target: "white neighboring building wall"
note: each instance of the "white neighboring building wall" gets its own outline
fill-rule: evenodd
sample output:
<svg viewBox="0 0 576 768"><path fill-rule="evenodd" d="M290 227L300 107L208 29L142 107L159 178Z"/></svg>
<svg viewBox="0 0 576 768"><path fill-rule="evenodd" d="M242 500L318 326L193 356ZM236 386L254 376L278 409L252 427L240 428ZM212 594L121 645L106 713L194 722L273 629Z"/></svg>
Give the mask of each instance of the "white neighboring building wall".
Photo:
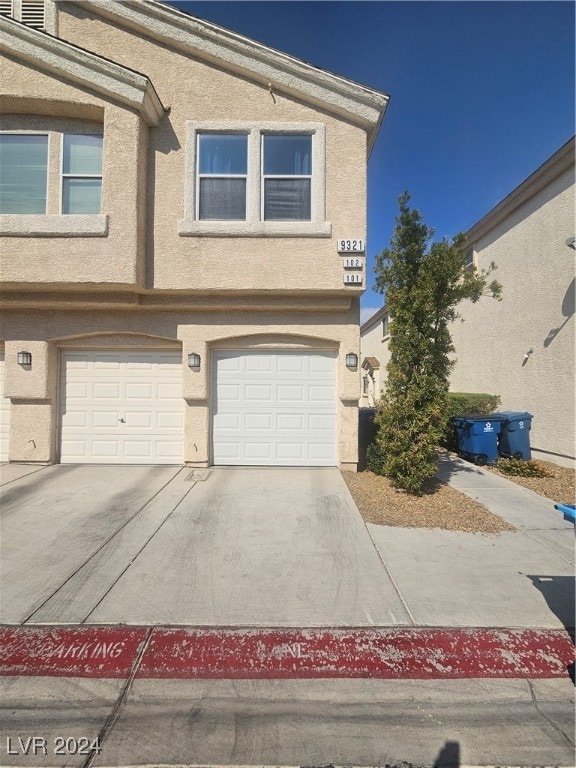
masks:
<svg viewBox="0 0 576 768"><path fill-rule="evenodd" d="M387 375L387 367L390 357L388 342L390 338L388 331L389 314L385 306L380 309L360 327L361 341L361 392L360 407L374 407L379 398Z"/></svg>
<svg viewBox="0 0 576 768"><path fill-rule="evenodd" d="M573 138L472 228L467 233L468 244L473 250L475 267L482 269L494 261L498 267L494 276L503 286L502 302L483 297L477 304L463 303L459 310L464 322L456 321L451 328L457 360L451 379L451 391L495 393L501 396L501 410L529 411L533 415L531 441L534 457L573 467L575 454L575 248L575 167Z"/></svg>

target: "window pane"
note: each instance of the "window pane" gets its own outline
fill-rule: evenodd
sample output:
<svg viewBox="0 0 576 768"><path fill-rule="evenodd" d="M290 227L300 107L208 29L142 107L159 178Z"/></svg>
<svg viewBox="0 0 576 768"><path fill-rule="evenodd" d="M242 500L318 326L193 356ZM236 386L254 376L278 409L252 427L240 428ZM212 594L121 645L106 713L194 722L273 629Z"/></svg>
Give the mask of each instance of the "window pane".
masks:
<svg viewBox="0 0 576 768"><path fill-rule="evenodd" d="M242 178L209 178L200 178L199 218L206 220L246 220L246 180Z"/></svg>
<svg viewBox="0 0 576 768"><path fill-rule="evenodd" d="M47 159L48 136L8 134L0 134L0 213L44 214L46 210Z"/></svg>
<svg viewBox="0 0 576 768"><path fill-rule="evenodd" d="M264 140L264 175L311 175L311 157L312 137L308 135L304 136L282 135L265 135Z"/></svg>
<svg viewBox="0 0 576 768"><path fill-rule="evenodd" d="M101 179L93 179L65 178L63 181L63 203L62 210L64 214L92 214L100 212L101 200Z"/></svg>
<svg viewBox="0 0 576 768"><path fill-rule="evenodd" d="M310 179L265 179L265 195L264 216L265 220L311 220L311 184Z"/></svg>
<svg viewBox="0 0 576 768"><path fill-rule="evenodd" d="M217 134L219 135L201 134L199 138L200 149L199 170L200 174L247 174L247 135L241 135Z"/></svg>
<svg viewBox="0 0 576 768"><path fill-rule="evenodd" d="M102 145L103 137L99 135L69 134L64 134L63 161L63 173L80 175L91 174L100 175L102 171Z"/></svg>

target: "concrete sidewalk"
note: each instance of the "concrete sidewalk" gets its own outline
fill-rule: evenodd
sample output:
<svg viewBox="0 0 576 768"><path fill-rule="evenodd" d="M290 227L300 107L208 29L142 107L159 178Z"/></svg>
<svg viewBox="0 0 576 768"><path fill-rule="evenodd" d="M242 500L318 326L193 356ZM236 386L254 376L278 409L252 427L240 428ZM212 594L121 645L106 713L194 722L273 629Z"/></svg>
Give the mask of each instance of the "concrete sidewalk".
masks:
<svg viewBox="0 0 576 768"><path fill-rule="evenodd" d="M495 534L466 533L436 529L397 528L367 524L368 529L416 625L431 626L574 627L574 526L564 520L553 507L553 502L501 477L447 454L442 454L438 477L473 498L516 527L518 531Z"/></svg>

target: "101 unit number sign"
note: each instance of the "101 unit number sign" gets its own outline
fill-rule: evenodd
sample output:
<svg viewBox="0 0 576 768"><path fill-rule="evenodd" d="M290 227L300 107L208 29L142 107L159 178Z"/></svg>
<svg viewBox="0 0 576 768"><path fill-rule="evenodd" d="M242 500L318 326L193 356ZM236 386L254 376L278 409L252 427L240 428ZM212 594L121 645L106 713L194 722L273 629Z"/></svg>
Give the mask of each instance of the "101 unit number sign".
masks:
<svg viewBox="0 0 576 768"><path fill-rule="evenodd" d="M345 253L354 252L363 253L365 250L364 240L360 239L342 239L337 241L337 249L339 253Z"/></svg>

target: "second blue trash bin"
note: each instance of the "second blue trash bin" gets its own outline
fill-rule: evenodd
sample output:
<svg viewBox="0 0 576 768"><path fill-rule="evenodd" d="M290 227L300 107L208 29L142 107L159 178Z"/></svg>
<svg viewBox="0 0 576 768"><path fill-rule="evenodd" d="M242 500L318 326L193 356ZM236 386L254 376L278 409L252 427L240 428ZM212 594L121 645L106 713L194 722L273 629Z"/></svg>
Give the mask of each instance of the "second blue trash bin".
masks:
<svg viewBox="0 0 576 768"><path fill-rule="evenodd" d="M498 456L498 437L500 430L500 418L498 413L480 416L472 415L453 418L458 437L459 455L463 458L472 461L478 465L495 462Z"/></svg>
<svg viewBox="0 0 576 768"><path fill-rule="evenodd" d="M493 415L499 417L502 423L499 444L499 452L501 456L527 460L531 460L530 437L531 421L533 417L529 412L504 411Z"/></svg>

